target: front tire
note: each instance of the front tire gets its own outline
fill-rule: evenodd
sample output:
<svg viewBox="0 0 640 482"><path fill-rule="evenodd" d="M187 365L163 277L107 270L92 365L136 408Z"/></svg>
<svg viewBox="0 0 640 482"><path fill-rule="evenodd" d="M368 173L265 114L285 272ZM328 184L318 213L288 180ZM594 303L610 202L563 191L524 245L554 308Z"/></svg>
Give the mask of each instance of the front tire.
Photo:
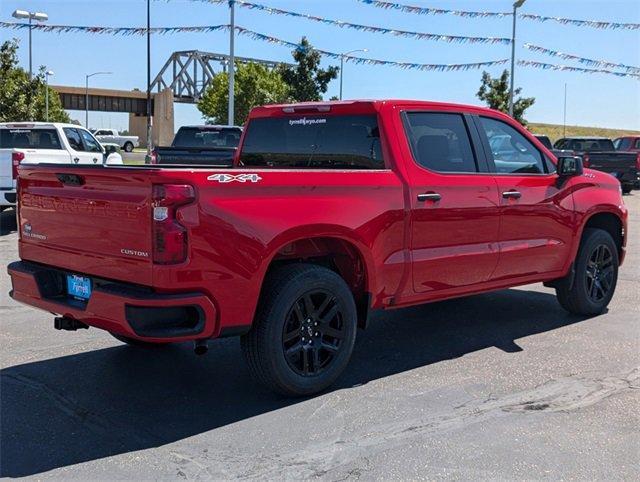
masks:
<svg viewBox="0 0 640 482"><path fill-rule="evenodd" d="M617 282L619 261L617 246L609 233L600 229L589 228L585 230L575 262L575 276L571 287L568 279L561 281L556 289L557 298L563 308L572 313L580 315L588 316L601 314L608 305L613 296Z"/></svg>
<svg viewBox="0 0 640 482"><path fill-rule="evenodd" d="M252 329L241 338L241 348L251 373L256 380L276 392L288 396L304 396L320 392L332 384L343 371L348 363L354 347L357 324L357 312L352 294L344 280L336 273L324 267L308 264L293 264L278 268L269 274L265 283Z"/></svg>
<svg viewBox="0 0 640 482"><path fill-rule="evenodd" d="M628 194L632 192L633 186L632 185L624 184L622 186L622 193L624 194Z"/></svg>
<svg viewBox="0 0 640 482"><path fill-rule="evenodd" d="M129 153L133 151L134 147L132 143L130 142L126 142L123 147L125 151L125 152Z"/></svg>

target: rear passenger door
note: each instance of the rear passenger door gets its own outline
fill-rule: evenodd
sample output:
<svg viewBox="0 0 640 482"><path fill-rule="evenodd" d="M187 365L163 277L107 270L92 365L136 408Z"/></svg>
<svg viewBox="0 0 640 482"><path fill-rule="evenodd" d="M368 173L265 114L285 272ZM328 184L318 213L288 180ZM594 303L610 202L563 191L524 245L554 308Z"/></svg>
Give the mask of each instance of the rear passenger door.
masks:
<svg viewBox="0 0 640 482"><path fill-rule="evenodd" d="M475 117L488 160L490 169L494 172L500 195L500 209L501 217L499 241L500 251L500 260L493 278L497 280L530 276L536 278L544 274L561 271L569 257L573 234L573 201L570 190L565 186L557 186L557 175L553 172L552 163L545 158L545 154L534 145L520 129L503 120L488 116Z"/></svg>
<svg viewBox="0 0 640 482"><path fill-rule="evenodd" d="M499 201L497 188L494 178L488 171L478 134L471 117L462 113L413 111L403 113L403 122L412 158L405 161L410 181L411 225L410 249L412 264L414 292L421 293L450 291L464 293L465 287L488 281L498 262Z"/></svg>

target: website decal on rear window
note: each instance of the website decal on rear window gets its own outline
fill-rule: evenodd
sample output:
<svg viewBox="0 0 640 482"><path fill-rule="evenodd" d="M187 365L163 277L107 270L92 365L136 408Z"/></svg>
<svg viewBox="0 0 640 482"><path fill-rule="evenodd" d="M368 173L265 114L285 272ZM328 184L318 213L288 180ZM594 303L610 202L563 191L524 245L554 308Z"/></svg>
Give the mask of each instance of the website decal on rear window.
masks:
<svg viewBox="0 0 640 482"><path fill-rule="evenodd" d="M327 122L327 118L319 118L307 119L306 117L300 118L302 119L289 120L289 125L305 125L320 124L324 124Z"/></svg>

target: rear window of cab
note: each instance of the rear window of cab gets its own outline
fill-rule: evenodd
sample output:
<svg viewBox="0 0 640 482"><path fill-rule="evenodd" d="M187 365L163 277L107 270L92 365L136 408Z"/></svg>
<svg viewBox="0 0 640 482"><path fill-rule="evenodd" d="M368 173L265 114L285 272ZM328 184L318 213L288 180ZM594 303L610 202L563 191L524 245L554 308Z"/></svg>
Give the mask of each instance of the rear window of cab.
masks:
<svg viewBox="0 0 640 482"><path fill-rule="evenodd" d="M239 160L241 165L249 167L311 169L385 169L385 163L383 158L377 116L372 115L339 115L311 116L307 115L278 117L255 118L249 121Z"/></svg>
<svg viewBox="0 0 640 482"><path fill-rule="evenodd" d="M54 149L58 150L63 148L56 129L50 128L6 128L0 129L0 148L35 149Z"/></svg>

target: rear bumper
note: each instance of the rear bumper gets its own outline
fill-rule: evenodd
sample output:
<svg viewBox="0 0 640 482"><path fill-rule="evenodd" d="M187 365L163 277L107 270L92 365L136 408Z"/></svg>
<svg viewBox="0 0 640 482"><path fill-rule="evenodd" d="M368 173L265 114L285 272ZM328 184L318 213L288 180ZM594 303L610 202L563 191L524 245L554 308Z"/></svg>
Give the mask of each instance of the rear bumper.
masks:
<svg viewBox="0 0 640 482"><path fill-rule="evenodd" d="M0 206L14 206L16 203L16 192L15 188L6 190L4 189L0 190Z"/></svg>
<svg viewBox="0 0 640 482"><path fill-rule="evenodd" d="M92 291L90 299L86 303L66 296L66 275L70 272L49 266L20 261L9 264L8 270L13 286L10 296L17 301L57 314L80 321L84 324L144 341L161 343L209 338L216 332L217 314L213 301L207 296L201 293L160 294L148 289L111 281L92 278Z"/></svg>

